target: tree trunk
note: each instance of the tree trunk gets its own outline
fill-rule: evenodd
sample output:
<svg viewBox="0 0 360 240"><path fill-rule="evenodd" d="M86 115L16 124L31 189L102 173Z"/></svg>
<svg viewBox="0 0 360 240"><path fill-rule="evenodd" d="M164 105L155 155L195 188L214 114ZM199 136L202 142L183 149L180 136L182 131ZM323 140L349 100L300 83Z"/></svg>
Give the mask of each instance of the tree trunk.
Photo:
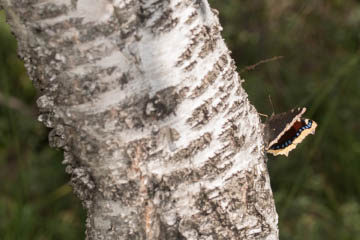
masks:
<svg viewBox="0 0 360 240"><path fill-rule="evenodd" d="M263 146L263 130L257 112L248 100L232 60L222 38L216 10L211 9L205 0L124 0L112 1L90 0L45 1L25 0L0 0L12 29L18 40L19 54L24 61L30 77L41 95L37 101L40 112L39 120L52 130L49 136L50 145L64 150L66 170L71 176L71 184L87 210L87 239L278 239L277 217L267 171Z"/></svg>

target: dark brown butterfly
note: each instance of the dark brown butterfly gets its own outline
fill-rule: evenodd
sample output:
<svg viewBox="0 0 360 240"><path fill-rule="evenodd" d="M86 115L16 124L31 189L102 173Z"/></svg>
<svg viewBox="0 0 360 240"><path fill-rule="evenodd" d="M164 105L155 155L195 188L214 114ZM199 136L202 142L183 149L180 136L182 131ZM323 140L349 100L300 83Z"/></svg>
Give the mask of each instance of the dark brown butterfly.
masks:
<svg viewBox="0 0 360 240"><path fill-rule="evenodd" d="M297 144L303 141L306 136L310 134L315 134L315 132L317 125L315 121L308 119L300 118L305 112L307 108L303 107L290 110L290 111L278 114L274 114L266 121L264 130L265 134L266 151L276 156L281 154L287 156L291 150L295 149Z"/></svg>

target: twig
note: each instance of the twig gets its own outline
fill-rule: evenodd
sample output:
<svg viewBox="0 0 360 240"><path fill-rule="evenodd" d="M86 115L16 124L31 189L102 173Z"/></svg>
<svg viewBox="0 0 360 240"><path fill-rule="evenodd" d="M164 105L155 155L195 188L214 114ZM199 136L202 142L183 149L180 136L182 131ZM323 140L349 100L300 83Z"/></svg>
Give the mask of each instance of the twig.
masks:
<svg viewBox="0 0 360 240"><path fill-rule="evenodd" d="M247 71L254 70L257 66L262 64L265 63L278 60L284 57L282 56L274 56L274 57L266 59L260 61L255 64L248 66L247 66L240 71L239 73L242 73Z"/></svg>

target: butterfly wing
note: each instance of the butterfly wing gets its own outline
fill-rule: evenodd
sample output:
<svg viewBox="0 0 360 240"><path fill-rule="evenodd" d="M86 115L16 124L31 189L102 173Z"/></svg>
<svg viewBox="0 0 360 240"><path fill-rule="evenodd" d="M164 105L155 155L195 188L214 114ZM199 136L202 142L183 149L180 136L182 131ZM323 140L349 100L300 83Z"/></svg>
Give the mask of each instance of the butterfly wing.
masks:
<svg viewBox="0 0 360 240"><path fill-rule="evenodd" d="M312 120L308 119L302 119L295 121L289 129L285 131L277 141L271 145L268 146L267 152L272 154L276 156L281 154L287 156L288 156L289 152L294 149L296 148L297 144L301 143L305 138L307 136L310 134L314 134L317 126L316 122Z"/></svg>
<svg viewBox="0 0 360 240"><path fill-rule="evenodd" d="M266 150L268 150L270 146L277 142L286 131L291 128L292 125L305 113L306 109L305 107L301 108L296 108L291 110L287 112L282 113L273 115L266 121L265 126L264 133L265 131L265 136Z"/></svg>

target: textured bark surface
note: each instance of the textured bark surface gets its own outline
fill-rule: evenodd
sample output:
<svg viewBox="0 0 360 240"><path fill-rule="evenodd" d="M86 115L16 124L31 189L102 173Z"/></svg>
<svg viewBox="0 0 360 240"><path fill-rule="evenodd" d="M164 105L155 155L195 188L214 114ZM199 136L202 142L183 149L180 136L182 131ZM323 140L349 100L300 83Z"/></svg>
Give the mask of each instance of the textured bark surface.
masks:
<svg viewBox="0 0 360 240"><path fill-rule="evenodd" d="M265 161L262 127L257 112L249 102L226 46L220 34L221 28L215 11L204 0L145 0L141 1L123 0L112 1L88 0L0 0L12 29L18 40L19 54L24 61L30 77L42 96L37 101L40 112L39 120L52 130L49 136L50 145L64 150L66 170L71 176L71 184L87 210L87 239L278 239L277 218Z"/></svg>

